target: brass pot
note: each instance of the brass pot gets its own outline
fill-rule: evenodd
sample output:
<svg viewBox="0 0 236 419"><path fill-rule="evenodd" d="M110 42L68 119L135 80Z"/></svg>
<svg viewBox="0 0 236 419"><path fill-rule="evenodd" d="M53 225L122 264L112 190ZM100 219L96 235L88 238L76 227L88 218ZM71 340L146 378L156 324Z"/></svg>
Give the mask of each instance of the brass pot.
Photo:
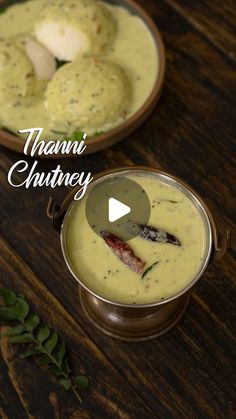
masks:
<svg viewBox="0 0 236 419"><path fill-rule="evenodd" d="M64 202L60 205L55 202L54 198L50 198L47 209L47 215L52 221L54 228L60 233L62 250L64 258L68 268L79 284L79 296L84 311L87 316L94 325L103 332L115 338L130 341L141 341L154 338L161 335L171 329L181 318L187 307L191 288L199 279L209 264L214 260L220 259L225 253L229 244L230 236L229 231L222 235L218 233L214 218L209 208L192 188L176 177L157 169L140 166L133 166L105 171L94 176L93 182L100 180L105 177L117 174L133 172L144 172L152 174L156 174L185 191L199 209L203 216L206 229L206 235L208 244L206 257L199 273L191 282L189 285L176 295L163 301L155 303L131 305L132 304L122 304L108 300L96 294L85 285L76 274L70 264L64 238L64 234L69 207L73 206L73 199L74 195L79 188L71 190Z"/></svg>

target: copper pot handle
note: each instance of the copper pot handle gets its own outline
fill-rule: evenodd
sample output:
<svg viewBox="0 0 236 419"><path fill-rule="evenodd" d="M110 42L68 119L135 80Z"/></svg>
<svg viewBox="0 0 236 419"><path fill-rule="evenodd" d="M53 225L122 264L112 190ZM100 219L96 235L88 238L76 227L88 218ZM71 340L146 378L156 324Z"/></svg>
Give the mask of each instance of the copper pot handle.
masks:
<svg viewBox="0 0 236 419"><path fill-rule="evenodd" d="M80 187L72 189L71 189L69 193L61 205L56 202L55 198L51 197L49 199L46 212L49 219L51 218L54 229L58 232L60 232L64 217L73 199L76 192L79 191Z"/></svg>
<svg viewBox="0 0 236 419"><path fill-rule="evenodd" d="M212 230L213 249L211 261L216 261L222 258L225 254L230 244L231 233L228 229L223 233L221 233L217 232L219 231L214 218L211 212L207 206L205 204L205 208L209 218Z"/></svg>
<svg viewBox="0 0 236 419"><path fill-rule="evenodd" d="M46 212L49 219L51 219L54 229L58 232L60 232L62 223L66 212L66 210L57 203L53 197L50 197L48 203Z"/></svg>
<svg viewBox="0 0 236 419"><path fill-rule="evenodd" d="M213 261L214 260L216 261L222 258L226 252L230 244L230 240L231 234L229 230L225 230L227 231L223 234L221 234L219 235L216 229L213 229L213 240L215 253L214 251Z"/></svg>

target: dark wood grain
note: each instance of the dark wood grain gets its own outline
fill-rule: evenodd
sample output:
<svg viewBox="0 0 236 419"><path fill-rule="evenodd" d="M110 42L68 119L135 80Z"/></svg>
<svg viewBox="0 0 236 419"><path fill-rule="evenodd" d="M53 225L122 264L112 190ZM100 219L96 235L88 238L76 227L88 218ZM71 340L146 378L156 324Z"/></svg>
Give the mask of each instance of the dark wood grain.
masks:
<svg viewBox="0 0 236 419"><path fill-rule="evenodd" d="M234 0L228 0L223 4L216 0L209 1L207 0L202 0L194 2L187 0L166 0L168 4L176 10L176 12L188 20L193 27L204 35L215 47L223 52L227 55L234 61L236 61L236 40L235 36L236 30L236 9Z"/></svg>
<svg viewBox="0 0 236 419"><path fill-rule="evenodd" d="M17 419L31 416L37 418L60 417L67 419L80 417L103 418L121 417L134 418L197 418L230 419L235 417L235 322L235 244L234 239L224 259L212 265L194 288L190 305L184 318L174 330L159 339L141 344L117 342L100 334L88 322L79 306L77 284L69 274L63 262L58 235L54 232L45 216L46 203L52 193L60 202L68 191L65 187L51 191L47 189L28 190L11 188L6 181L6 174L10 167L20 156L1 147L0 174L1 225L0 232L3 238L0 243L1 265L1 283L25 293L36 311L55 327L68 341L75 367L79 366L91 377L92 385L91 390L85 394L85 403L82 410L70 394L65 394L29 361L18 361L17 348L11 349L6 339L1 341L0 376L0 416ZM132 135L116 146L92 156L75 160L60 160L63 170L72 172L82 170L95 172L123 165L142 164L159 167L181 177L199 192L211 208L221 229L234 229L235 211L234 191L235 187L235 140L236 76L233 50L235 46L234 33L233 1L226 1L223 5L219 0L194 2L189 0L141 0L141 4L150 12L162 32L167 51L167 70L165 86L160 103L146 123ZM39 170L48 171L55 167L58 162L40 161ZM42 402L34 404L42 390Z"/></svg>

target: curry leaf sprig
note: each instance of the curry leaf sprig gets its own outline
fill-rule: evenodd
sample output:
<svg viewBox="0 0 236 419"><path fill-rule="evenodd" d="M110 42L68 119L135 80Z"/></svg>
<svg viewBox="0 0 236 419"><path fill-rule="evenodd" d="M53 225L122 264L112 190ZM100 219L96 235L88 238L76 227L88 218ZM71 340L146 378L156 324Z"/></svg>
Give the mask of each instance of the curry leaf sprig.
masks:
<svg viewBox="0 0 236 419"><path fill-rule="evenodd" d="M9 321L14 321L18 324L8 328L6 332L2 333L1 336L8 336L11 344L29 344L29 348L20 354L20 359L34 357L37 365L46 368L47 370L66 391L72 390L82 404L82 400L78 390L88 388L88 380L86 376L82 375L76 377L72 377L71 370L66 354L66 343L62 342L57 333L47 326L42 324L39 316L31 312L29 305L22 295L17 296L12 290L4 288L0 288L0 297L4 304L0 308L0 318Z"/></svg>

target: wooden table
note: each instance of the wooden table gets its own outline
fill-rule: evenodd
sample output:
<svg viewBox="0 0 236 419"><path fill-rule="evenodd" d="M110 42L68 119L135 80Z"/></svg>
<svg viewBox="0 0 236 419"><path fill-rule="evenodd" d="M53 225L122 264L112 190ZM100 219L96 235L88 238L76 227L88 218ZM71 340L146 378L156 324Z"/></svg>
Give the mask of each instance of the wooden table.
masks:
<svg viewBox="0 0 236 419"><path fill-rule="evenodd" d="M82 408L72 394L63 392L32 360L19 360L17 347L10 346L7 339L1 339L0 376L0 417L12 419L25 418L133 418L235 418L235 373L233 369L235 336L232 329L235 324L235 292L233 259L235 248L233 243L224 259L210 266L193 291L190 305L184 317L175 329L158 339L144 343L123 343L104 336L88 323L78 303L76 282L69 274L62 257L58 235L51 227L45 215L47 201L52 192L48 189L13 189L7 184L6 175L12 164L19 159L19 155L1 147L0 175L1 179L1 237L0 242L1 284L25 295L35 311L64 337L69 347L75 371L87 373L92 385L85 394ZM233 166L234 156L236 89L235 63L236 59L235 24L236 18L233 0L138 0L152 16L161 30L167 51L167 72L163 95L156 109L146 123L122 143L98 154L76 160L59 161L64 171L97 171L122 165L143 164L158 167L182 178L199 192L212 209L222 230L233 229L235 172ZM40 161L40 170L48 171L55 167L57 161ZM52 193L60 200L66 195L66 188L60 188Z"/></svg>

